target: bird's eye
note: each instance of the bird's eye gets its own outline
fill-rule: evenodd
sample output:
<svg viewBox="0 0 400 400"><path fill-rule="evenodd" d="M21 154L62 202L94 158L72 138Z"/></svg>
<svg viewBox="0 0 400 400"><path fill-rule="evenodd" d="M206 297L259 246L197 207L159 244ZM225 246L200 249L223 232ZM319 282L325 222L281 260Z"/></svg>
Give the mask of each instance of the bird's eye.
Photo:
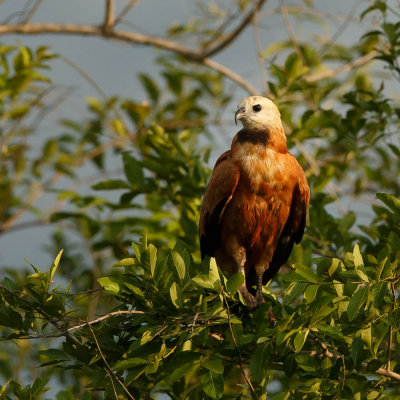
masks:
<svg viewBox="0 0 400 400"><path fill-rule="evenodd" d="M257 104L253 106L253 111L258 112L261 110L261 105L259 104Z"/></svg>

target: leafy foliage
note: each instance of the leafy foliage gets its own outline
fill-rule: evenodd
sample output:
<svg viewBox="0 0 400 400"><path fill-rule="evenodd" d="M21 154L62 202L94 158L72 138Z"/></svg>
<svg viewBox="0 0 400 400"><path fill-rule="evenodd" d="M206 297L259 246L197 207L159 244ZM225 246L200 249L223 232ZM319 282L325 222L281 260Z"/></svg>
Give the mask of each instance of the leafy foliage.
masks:
<svg viewBox="0 0 400 400"><path fill-rule="evenodd" d="M201 263L198 248L197 225L200 202L210 171L207 165L212 156L212 134L223 125L224 110L230 108L231 95L222 74L164 52L159 58L160 74L156 78L144 72L137 77L149 100L88 97L86 120L61 120L49 137L42 130L42 120L66 97L41 71L49 68L56 56L43 46L36 49L0 45L0 235L45 224L53 227L53 242L46 247L57 257L48 270L31 265L31 271L5 267L0 286L0 318L2 345L0 352L1 398L26 399L155 398L161 393L173 399L368 399L399 398L400 348L398 292L400 288L399 252L400 244L400 147L398 137L400 108L384 87L400 79L398 25L388 2L377 0L362 12L361 18L378 20L376 29L366 32L354 46L314 41L281 41L264 50L261 56L269 66L267 87L279 105L288 135L288 145L305 168L311 189L310 223L300 246L295 247L290 262L264 290L267 304L249 314L237 290L244 280L240 274L225 277L212 258ZM175 39L196 38L205 49L212 40L226 37L219 20L227 12L216 5L186 25L170 27L169 36ZM237 1L238 16L247 11L251 2ZM299 20L308 20L309 14L287 7ZM367 68L360 60L375 58L375 67ZM344 64L344 76L331 68ZM385 67L385 80L376 72ZM271 309L277 322L270 320Z"/></svg>

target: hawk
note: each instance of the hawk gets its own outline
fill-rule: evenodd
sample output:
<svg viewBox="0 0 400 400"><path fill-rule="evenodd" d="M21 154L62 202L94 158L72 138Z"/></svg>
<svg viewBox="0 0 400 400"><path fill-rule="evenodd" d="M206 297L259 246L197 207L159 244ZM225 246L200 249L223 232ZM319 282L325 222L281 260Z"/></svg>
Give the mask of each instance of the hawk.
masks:
<svg viewBox="0 0 400 400"><path fill-rule="evenodd" d="M310 196L309 188L304 171L292 154L288 152L279 110L271 100L261 96L250 96L240 102L235 115L235 124L239 120L244 127L233 138L231 149L223 153L217 160L203 198L200 216L199 229L201 256L203 260L206 255L215 258L220 268L230 275L240 272L245 276L244 284L239 288L250 310L254 309L265 302L262 292L262 286L272 279L282 265L288 260L294 244L300 242L303 236Z"/></svg>

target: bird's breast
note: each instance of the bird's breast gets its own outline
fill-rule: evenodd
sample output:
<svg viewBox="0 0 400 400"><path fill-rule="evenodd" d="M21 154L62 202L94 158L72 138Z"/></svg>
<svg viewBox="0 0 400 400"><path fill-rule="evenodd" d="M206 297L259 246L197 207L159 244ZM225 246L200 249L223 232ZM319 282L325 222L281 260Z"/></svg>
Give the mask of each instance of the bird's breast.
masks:
<svg viewBox="0 0 400 400"><path fill-rule="evenodd" d="M288 217L289 213L293 190L290 177L291 173L288 169L285 162L285 155L265 148L258 149L253 144L251 148L244 146L237 152L235 161L240 170L240 178L229 212L230 221L234 224L241 237L243 242L250 246L261 247L273 243L279 236Z"/></svg>
<svg viewBox="0 0 400 400"><path fill-rule="evenodd" d="M237 162L239 166L241 179L244 184L247 185L249 190L258 195L265 196L270 190L281 190L286 181L285 176L285 163L282 154L278 153L274 150L262 148L262 146L242 146L237 155Z"/></svg>

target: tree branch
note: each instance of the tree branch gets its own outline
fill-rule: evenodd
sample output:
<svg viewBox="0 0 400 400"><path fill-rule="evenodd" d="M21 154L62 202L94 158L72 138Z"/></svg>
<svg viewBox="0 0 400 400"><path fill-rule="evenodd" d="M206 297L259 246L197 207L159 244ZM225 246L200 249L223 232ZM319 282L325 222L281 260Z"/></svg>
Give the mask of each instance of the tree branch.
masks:
<svg viewBox="0 0 400 400"><path fill-rule="evenodd" d="M106 32L101 27L89 25L66 24L44 23L29 23L27 24L4 24L0 25L0 35L11 34L25 34L29 35L46 34L78 35L91 36L96 36L131 44L135 44L147 46L151 46L174 52L182 56L189 61L205 65L219 72L240 86L250 94L255 95L260 93L242 77L230 69L206 57L206 53L190 49L175 42L155 36L141 34L127 31L115 30Z"/></svg>
<svg viewBox="0 0 400 400"><path fill-rule="evenodd" d="M312 83L323 79L330 78L341 73L349 71L354 68L361 66L367 63L373 59L379 54L374 50L369 53L342 66L336 69L324 71L322 72L310 75L306 75L304 78L307 82Z"/></svg>
<svg viewBox="0 0 400 400"><path fill-rule="evenodd" d="M114 392L114 393L116 400L119 398L113 381L115 379L122 387L128 396L131 400L135 400L124 384L113 371L106 359L102 351L96 336L92 327L89 325L90 330L100 354L101 357L105 365L107 374L109 375L112 385Z"/></svg>
<svg viewBox="0 0 400 400"><path fill-rule="evenodd" d="M89 327L102 321L117 315L142 315L146 314L145 312L136 310L117 310L119 311L112 312L90 321L87 321L78 325L73 326L67 329L64 333L65 334L82 328L87 326Z"/></svg>
<svg viewBox="0 0 400 400"><path fill-rule="evenodd" d="M104 31L108 33L109 32L111 31L114 25L115 11L115 5L114 0L106 0L106 7L104 25Z"/></svg>
<svg viewBox="0 0 400 400"><path fill-rule="evenodd" d="M221 291L227 310L227 315L228 323L233 342L237 351L239 359L239 366L241 370L241 374L244 379L249 387L250 390L253 396L258 400L259 398L250 380L246 374L244 370L244 367L241 352L239 347L233 330L231 321L230 308L222 288Z"/></svg>
<svg viewBox="0 0 400 400"><path fill-rule="evenodd" d="M260 91L255 88L243 78L241 76L230 69L208 58L202 60L203 64L219 72L226 77L233 81L240 86L250 94L254 96L257 95L261 95Z"/></svg>
<svg viewBox="0 0 400 400"><path fill-rule="evenodd" d="M228 34L223 37L222 39L220 38L209 44L202 54L204 58L209 57L219 52L229 45L233 41L238 37L241 33L252 21L255 15L261 8L267 0L258 0L254 6L251 10L246 16L238 27L234 30Z"/></svg>

